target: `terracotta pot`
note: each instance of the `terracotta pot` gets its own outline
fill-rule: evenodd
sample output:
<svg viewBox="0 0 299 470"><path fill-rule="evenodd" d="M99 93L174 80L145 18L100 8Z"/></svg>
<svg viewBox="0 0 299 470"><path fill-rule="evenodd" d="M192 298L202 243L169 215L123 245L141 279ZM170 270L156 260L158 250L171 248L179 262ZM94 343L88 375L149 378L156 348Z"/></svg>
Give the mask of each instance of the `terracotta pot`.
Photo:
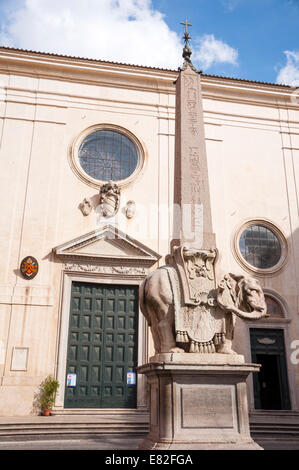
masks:
<svg viewBox="0 0 299 470"><path fill-rule="evenodd" d="M45 409L47 410L43 410L42 414L45 416L50 416L51 414L51 410L49 409Z"/></svg>

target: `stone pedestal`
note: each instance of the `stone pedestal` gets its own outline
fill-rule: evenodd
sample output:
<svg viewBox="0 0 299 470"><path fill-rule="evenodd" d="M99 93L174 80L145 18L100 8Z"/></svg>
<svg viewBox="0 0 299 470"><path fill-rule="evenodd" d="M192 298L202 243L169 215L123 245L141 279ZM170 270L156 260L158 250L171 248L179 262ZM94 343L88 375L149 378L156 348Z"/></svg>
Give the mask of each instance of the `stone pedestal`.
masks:
<svg viewBox="0 0 299 470"><path fill-rule="evenodd" d="M247 397L246 379L250 373L259 371L259 364L244 364L244 357L239 355L209 354L185 353L187 354L159 354L150 358L150 363L138 367L138 372L146 375L149 385L150 407L150 430L148 435L139 446L140 449L183 450L257 450L262 448L255 443L250 436Z"/></svg>

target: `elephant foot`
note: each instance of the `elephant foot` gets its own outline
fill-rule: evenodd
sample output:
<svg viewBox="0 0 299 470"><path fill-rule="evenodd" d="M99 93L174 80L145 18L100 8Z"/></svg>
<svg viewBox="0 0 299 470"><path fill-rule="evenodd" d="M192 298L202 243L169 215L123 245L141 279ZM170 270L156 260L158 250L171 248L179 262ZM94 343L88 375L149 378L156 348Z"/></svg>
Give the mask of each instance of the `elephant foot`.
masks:
<svg viewBox="0 0 299 470"><path fill-rule="evenodd" d="M178 347L173 347L175 348L171 348L169 351L169 353L184 353L186 352L182 349Z"/></svg>
<svg viewBox="0 0 299 470"><path fill-rule="evenodd" d="M222 346L218 349L217 348L217 353L223 354L227 354L236 355L239 353L236 352L228 346L224 346L226 345Z"/></svg>

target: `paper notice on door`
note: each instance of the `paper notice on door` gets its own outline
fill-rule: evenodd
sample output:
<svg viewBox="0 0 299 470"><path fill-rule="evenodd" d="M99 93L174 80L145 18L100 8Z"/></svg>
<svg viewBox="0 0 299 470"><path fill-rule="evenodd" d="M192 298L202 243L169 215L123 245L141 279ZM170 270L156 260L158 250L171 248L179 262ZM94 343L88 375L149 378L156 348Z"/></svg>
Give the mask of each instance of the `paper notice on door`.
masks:
<svg viewBox="0 0 299 470"><path fill-rule="evenodd" d="M130 385L136 385L136 373L134 372L128 372L127 375L127 384Z"/></svg>
<svg viewBox="0 0 299 470"><path fill-rule="evenodd" d="M72 373L67 375L67 387L75 387L76 385L76 374Z"/></svg>

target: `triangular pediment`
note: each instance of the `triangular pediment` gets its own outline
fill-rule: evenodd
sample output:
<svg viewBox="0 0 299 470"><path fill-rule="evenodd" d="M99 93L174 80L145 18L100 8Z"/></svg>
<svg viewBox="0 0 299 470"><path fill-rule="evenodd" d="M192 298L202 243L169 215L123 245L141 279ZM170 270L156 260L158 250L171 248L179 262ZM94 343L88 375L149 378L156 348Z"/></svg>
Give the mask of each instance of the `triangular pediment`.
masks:
<svg viewBox="0 0 299 470"><path fill-rule="evenodd" d="M151 264L159 260L161 256L152 250L113 226L107 226L93 231L69 241L53 249L54 252L57 256L67 258L87 258L100 261L105 259L118 260L142 260Z"/></svg>

